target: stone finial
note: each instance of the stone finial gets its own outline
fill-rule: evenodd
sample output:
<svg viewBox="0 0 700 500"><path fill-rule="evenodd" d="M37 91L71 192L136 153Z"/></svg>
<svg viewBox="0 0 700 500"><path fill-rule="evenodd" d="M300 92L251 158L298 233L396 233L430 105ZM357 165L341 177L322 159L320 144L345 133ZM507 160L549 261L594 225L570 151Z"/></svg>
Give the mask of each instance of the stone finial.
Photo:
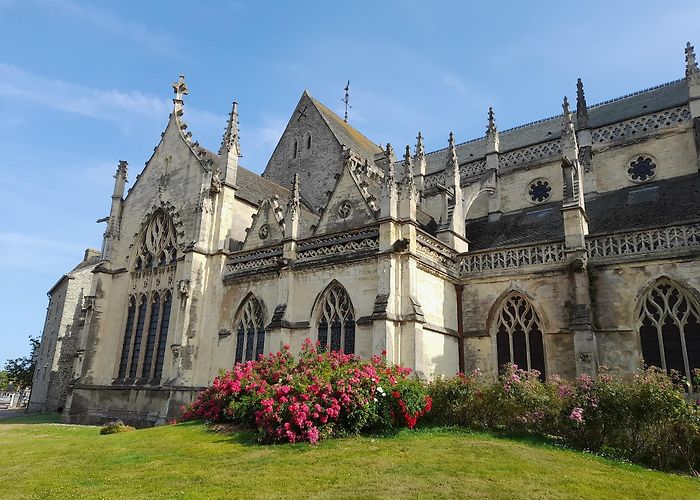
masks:
<svg viewBox="0 0 700 500"><path fill-rule="evenodd" d="M564 137L569 136L573 136L575 140L575 131L570 110L568 98L565 95L562 105L563 111L562 130L562 134Z"/></svg>
<svg viewBox="0 0 700 500"><path fill-rule="evenodd" d="M460 179L458 159L456 151L455 142L453 132L450 132L448 142L448 149L446 157L446 181L448 186L460 185Z"/></svg>
<svg viewBox="0 0 700 500"><path fill-rule="evenodd" d="M499 135L495 121L495 117L494 112L492 107L489 107L488 114L488 123L486 133L486 153L497 153L499 149Z"/></svg>
<svg viewBox="0 0 700 500"><path fill-rule="evenodd" d="M116 172L114 177L115 181L113 194L113 198L122 198L124 192L125 184L127 181L127 177L128 165L127 161L120 160L118 164Z"/></svg>
<svg viewBox="0 0 700 500"><path fill-rule="evenodd" d="M238 104L235 100L232 105L232 109L223 138L221 148L221 152L234 150L239 157L242 156L240 150L239 132L238 109Z"/></svg>
<svg viewBox="0 0 700 500"><path fill-rule="evenodd" d="M407 191L411 193L411 195L415 195L414 190L415 192L414 173L413 162L410 151L410 146L406 145L403 164L404 169L403 176L403 183Z"/></svg>
<svg viewBox="0 0 700 500"><path fill-rule="evenodd" d="M117 170L115 176L115 178L121 177L125 179L127 178L128 165L128 161L120 160L118 164Z"/></svg>
<svg viewBox="0 0 700 500"><path fill-rule="evenodd" d="M698 68L698 64L696 60L696 54L695 56L694 46L687 42L685 50L685 54L686 68L685 72L686 78L690 78L691 76L700 74L700 69Z"/></svg>
<svg viewBox="0 0 700 500"><path fill-rule="evenodd" d="M419 158L424 157L425 155L425 150L423 138L422 134L419 130L417 137L417 141L415 149L415 156Z"/></svg>
<svg viewBox="0 0 700 500"><path fill-rule="evenodd" d="M583 129L588 128L588 112L583 83L581 78L578 78L577 83L577 105L576 110L579 129Z"/></svg>
<svg viewBox="0 0 700 500"><path fill-rule="evenodd" d="M381 206L380 210L383 217L397 218L397 188L394 169L394 164L396 160L391 144L387 144L386 149L384 163L384 176L382 185Z"/></svg>
<svg viewBox="0 0 700 500"><path fill-rule="evenodd" d="M186 84L184 75L180 75L177 81L172 84L173 89L175 93L175 101L180 101L181 104L183 96L188 94L188 89Z"/></svg>

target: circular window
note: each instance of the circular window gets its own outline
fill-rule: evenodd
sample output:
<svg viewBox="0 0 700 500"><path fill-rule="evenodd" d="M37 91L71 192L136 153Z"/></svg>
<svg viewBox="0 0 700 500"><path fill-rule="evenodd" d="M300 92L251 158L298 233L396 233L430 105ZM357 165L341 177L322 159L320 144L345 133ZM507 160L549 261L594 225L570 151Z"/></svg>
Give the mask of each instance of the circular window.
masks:
<svg viewBox="0 0 700 500"><path fill-rule="evenodd" d="M646 156L638 156L630 161L627 171L628 175L632 181L639 182L644 182L654 177L656 170L656 164L653 158Z"/></svg>
<svg viewBox="0 0 700 500"><path fill-rule="evenodd" d="M528 194L532 202L537 203L542 203L550 198L551 194L552 188L548 180L544 179L537 179L529 183Z"/></svg>
<svg viewBox="0 0 700 500"><path fill-rule="evenodd" d="M260 239L267 239L269 235L269 227L266 223L265 225L261 226L259 230L259 235Z"/></svg>
<svg viewBox="0 0 700 500"><path fill-rule="evenodd" d="M352 208L351 204L348 200L344 200L346 201L341 202L338 208L338 214L341 218L345 219L346 218L351 214Z"/></svg>

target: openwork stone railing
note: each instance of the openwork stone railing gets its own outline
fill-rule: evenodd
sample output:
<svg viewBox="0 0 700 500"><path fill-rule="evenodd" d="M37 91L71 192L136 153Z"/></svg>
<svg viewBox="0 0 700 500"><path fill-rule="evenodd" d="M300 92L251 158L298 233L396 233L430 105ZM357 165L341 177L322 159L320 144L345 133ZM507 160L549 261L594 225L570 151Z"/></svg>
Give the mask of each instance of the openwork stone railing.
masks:
<svg viewBox="0 0 700 500"><path fill-rule="evenodd" d="M467 163L460 166L460 171L461 183L465 185L465 181L486 171L486 159L481 159ZM445 177L445 170L439 172L427 175L425 179L425 187L431 187L440 184L445 185L446 180Z"/></svg>
<svg viewBox="0 0 700 500"><path fill-rule="evenodd" d="M297 249L297 261L301 262L334 256L352 256L353 254L377 251L379 247L379 236L378 229L375 227L346 233L342 233L316 238L314 238L299 242Z"/></svg>
<svg viewBox="0 0 700 500"><path fill-rule="evenodd" d="M606 126L594 129L592 133L592 139L593 143L599 143L637 136L648 132L667 128L692 120L688 106L683 106L674 108L623 121Z"/></svg>
<svg viewBox="0 0 700 500"><path fill-rule="evenodd" d="M667 251L689 247L700 246L700 224L678 226L619 234L615 234L590 238L586 243L589 256L591 260L602 259Z"/></svg>
<svg viewBox="0 0 700 500"><path fill-rule="evenodd" d="M457 252L448 246L426 234L417 231L416 236L417 245L416 250L419 255L436 264L442 267L450 270L457 271Z"/></svg>
<svg viewBox="0 0 700 500"><path fill-rule="evenodd" d="M245 272L263 270L267 268L272 268L278 266L278 260L283 254L283 248L281 244L274 246L237 253L231 256L226 263L226 270L228 275L244 273Z"/></svg>
<svg viewBox="0 0 700 500"><path fill-rule="evenodd" d="M531 162L532 161L544 159L556 156L561 154L561 139L545 142L507 152L499 156L499 168L505 168Z"/></svg>
<svg viewBox="0 0 700 500"><path fill-rule="evenodd" d="M566 261L565 248L563 241L545 244L533 245L522 247L467 253L461 257L460 266L461 274L466 275L501 270L514 269L525 266L540 265Z"/></svg>

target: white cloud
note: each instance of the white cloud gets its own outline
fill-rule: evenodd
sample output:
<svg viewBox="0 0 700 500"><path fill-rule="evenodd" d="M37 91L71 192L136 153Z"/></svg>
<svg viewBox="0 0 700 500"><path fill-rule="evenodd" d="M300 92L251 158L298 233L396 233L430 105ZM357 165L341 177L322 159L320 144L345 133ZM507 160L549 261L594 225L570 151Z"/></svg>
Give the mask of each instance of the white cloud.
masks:
<svg viewBox="0 0 700 500"><path fill-rule="evenodd" d="M170 108L166 100L153 97L138 91L99 90L60 80L47 78L27 72L13 65L0 63L0 96L31 101L62 111L100 119L119 121L127 116L135 116L161 119L168 114Z"/></svg>
<svg viewBox="0 0 700 500"><path fill-rule="evenodd" d="M160 33L141 23L125 19L108 10L96 7L88 3L79 3L72 0L35 0L36 3L54 13L61 13L87 23L101 31L115 34L135 42L141 48L146 48L159 53L175 53L173 39L164 33Z"/></svg>
<svg viewBox="0 0 700 500"><path fill-rule="evenodd" d="M241 132L242 151L244 156L241 163L247 168L259 173L262 173L287 124L288 119L275 116L264 116L260 125L254 125L247 129L242 127Z"/></svg>

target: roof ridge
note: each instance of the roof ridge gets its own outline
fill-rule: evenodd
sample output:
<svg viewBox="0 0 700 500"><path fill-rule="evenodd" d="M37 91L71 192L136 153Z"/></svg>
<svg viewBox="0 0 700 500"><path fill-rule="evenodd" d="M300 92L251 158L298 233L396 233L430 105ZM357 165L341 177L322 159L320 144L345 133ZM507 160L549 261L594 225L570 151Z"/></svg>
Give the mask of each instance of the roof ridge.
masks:
<svg viewBox="0 0 700 500"><path fill-rule="evenodd" d="M588 106L589 110L596 107L615 102L647 92L655 90L669 86L680 82L686 79L684 77L672 81L660 84L653 86L621 96L596 103Z"/></svg>
<svg viewBox="0 0 700 500"><path fill-rule="evenodd" d="M344 120L333 111L320 101L305 91L308 97L317 108L322 117L327 124L334 136L338 137L333 130L333 126L336 125L346 128L351 135L357 134L363 140L367 142L376 148L381 149L381 146L375 143L356 128ZM334 124L331 124L327 114L330 114Z"/></svg>

